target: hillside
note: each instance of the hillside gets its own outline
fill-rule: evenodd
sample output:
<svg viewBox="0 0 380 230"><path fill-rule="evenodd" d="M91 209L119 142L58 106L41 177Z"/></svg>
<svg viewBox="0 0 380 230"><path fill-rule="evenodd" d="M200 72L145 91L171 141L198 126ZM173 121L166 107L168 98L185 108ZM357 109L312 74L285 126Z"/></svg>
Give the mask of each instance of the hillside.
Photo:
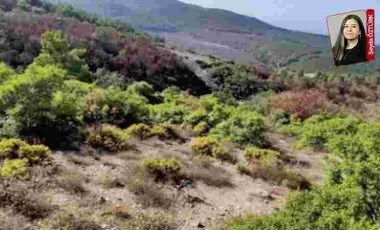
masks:
<svg viewBox="0 0 380 230"><path fill-rule="evenodd" d="M194 5L186 4L176 0L156 1L149 0L137 1L97 1L95 5L93 1L83 0L78 1L64 0L55 0L55 2L66 2L81 8L101 15L118 19L129 23L138 28L165 38L169 44L179 49L190 50L203 54L211 54L231 60L235 59L247 64L251 63L273 69L286 66L293 69L303 69L307 71L337 71L363 73L371 73L379 70L379 61L346 67L336 68L331 57L330 41L327 36L288 30L276 27L252 17L241 15L225 10L204 8Z"/></svg>
<svg viewBox="0 0 380 230"><path fill-rule="evenodd" d="M380 229L380 156L380 75L296 71L286 67L273 70L259 65L245 65L238 62L173 48L158 37L151 36L124 22L92 14L65 4L53 4L38 0L6 1L0 2L0 230L125 230L178 230L199 229L222 230L271 230L275 229L294 230L294 225L300 229L345 230ZM130 9L138 9L139 2L132 2ZM160 7L149 1L151 9Z"/></svg>

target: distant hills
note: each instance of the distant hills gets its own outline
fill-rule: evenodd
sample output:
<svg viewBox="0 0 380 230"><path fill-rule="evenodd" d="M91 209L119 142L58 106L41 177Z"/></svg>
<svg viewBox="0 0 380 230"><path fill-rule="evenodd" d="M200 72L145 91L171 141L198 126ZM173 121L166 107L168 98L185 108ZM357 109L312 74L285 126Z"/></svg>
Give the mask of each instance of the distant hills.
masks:
<svg viewBox="0 0 380 230"><path fill-rule="evenodd" d="M283 67L287 67L295 69L304 69L308 71L334 71L343 72L350 71L368 73L380 71L380 62L365 63L337 68L333 65L329 38L327 36L289 30L273 26L255 18L242 15L227 10L215 9L210 9L174 0L52 0L52 2L65 2L94 13L128 22L138 29L157 34L165 38L167 43L176 47L205 54L210 54L230 59L236 59L244 63L250 63L272 69Z"/></svg>

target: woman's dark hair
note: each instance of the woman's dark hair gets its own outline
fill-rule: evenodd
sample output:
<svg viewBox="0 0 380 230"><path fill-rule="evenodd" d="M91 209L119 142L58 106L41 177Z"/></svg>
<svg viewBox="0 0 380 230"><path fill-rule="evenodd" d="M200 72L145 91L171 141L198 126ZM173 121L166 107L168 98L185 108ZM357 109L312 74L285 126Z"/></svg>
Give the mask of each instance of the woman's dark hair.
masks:
<svg viewBox="0 0 380 230"><path fill-rule="evenodd" d="M357 21L360 30L361 36L359 36L358 44L357 44L362 51L361 53L365 53L366 40L365 29L364 25L360 17L352 14L345 17L341 25L337 40L334 46L333 47L333 54L334 58L337 62L342 60L344 51L347 45L347 40L344 36L343 30L345 25L348 20L353 19Z"/></svg>

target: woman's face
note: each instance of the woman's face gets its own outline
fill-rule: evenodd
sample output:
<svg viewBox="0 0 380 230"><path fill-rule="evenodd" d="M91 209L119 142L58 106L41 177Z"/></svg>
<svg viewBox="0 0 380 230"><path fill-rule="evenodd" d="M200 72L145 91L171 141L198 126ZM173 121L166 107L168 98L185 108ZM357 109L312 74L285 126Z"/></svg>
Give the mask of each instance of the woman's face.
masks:
<svg viewBox="0 0 380 230"><path fill-rule="evenodd" d="M348 19L344 25L343 34L344 32L344 37L348 40L354 40L358 38L360 33L359 25L357 21L354 19Z"/></svg>

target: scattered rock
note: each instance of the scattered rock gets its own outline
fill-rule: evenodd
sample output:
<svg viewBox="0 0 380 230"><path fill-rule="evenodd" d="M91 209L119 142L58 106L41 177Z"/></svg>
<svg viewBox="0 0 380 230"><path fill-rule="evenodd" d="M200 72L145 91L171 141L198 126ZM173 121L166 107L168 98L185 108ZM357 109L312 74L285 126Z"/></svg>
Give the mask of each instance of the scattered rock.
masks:
<svg viewBox="0 0 380 230"><path fill-rule="evenodd" d="M197 225L198 228L205 228L206 227L203 223L199 222Z"/></svg>

